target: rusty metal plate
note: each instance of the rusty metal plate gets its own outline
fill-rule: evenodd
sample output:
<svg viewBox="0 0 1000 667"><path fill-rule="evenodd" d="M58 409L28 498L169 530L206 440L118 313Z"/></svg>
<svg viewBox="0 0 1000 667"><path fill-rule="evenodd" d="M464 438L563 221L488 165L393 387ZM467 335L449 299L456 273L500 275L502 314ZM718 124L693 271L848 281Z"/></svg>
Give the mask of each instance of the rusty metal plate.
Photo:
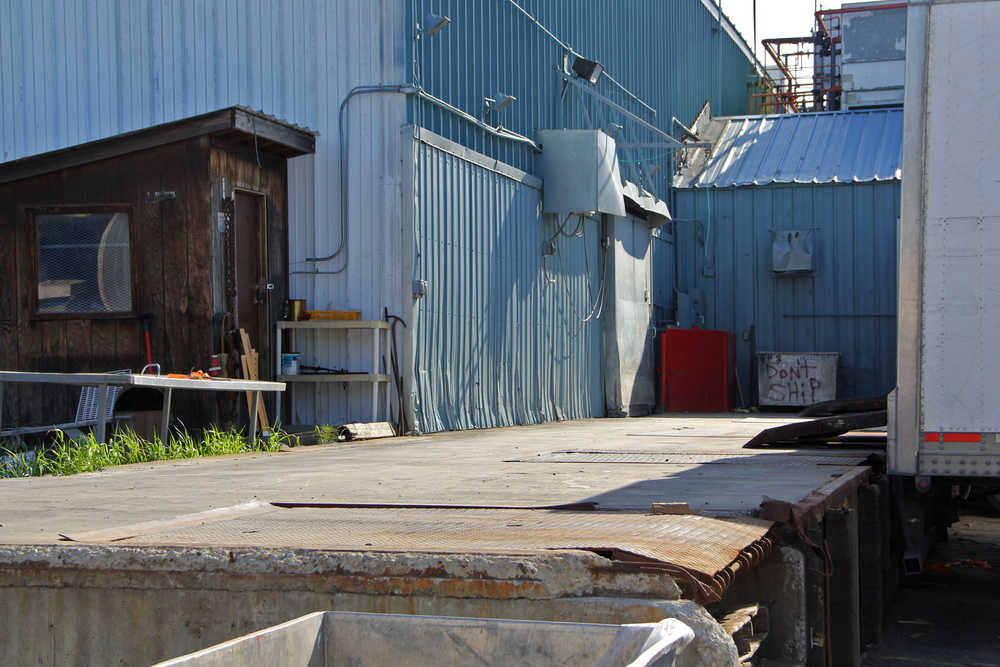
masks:
<svg viewBox="0 0 1000 667"><path fill-rule="evenodd" d="M228 513L195 521L180 516L175 522L160 522L89 535L77 535L75 540L89 542L113 542L118 545L262 547L311 548L350 551L523 554L548 550L572 549L611 553L613 558L657 565L697 588L692 597L711 600L722 593L736 571L757 561L771 546L766 536L773 522L757 519L724 520L695 515L677 516L541 510L318 508L257 507L243 515Z"/></svg>
<svg viewBox="0 0 1000 667"><path fill-rule="evenodd" d="M811 455L776 453L764 453L752 455L738 455L703 453L649 452L632 452L583 450L577 451L568 450L541 454L535 457L514 459L507 462L564 463L652 464L681 465L713 464L742 465L776 465L798 467L827 466L854 466L863 464L868 458L867 454Z"/></svg>

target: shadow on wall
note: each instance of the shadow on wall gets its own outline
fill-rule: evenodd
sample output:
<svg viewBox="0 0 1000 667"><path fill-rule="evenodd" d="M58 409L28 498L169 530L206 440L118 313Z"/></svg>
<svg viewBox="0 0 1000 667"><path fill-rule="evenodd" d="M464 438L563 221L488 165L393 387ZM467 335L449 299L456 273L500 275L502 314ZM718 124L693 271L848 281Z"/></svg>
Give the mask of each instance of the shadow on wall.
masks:
<svg viewBox="0 0 1000 667"><path fill-rule="evenodd" d="M610 278L609 311L611 318L604 326L605 340L606 391L609 416L643 416L649 414L655 406L655 358L652 304L652 251L650 230L645 220L629 216L624 218L614 218L612 224L614 247L612 274Z"/></svg>

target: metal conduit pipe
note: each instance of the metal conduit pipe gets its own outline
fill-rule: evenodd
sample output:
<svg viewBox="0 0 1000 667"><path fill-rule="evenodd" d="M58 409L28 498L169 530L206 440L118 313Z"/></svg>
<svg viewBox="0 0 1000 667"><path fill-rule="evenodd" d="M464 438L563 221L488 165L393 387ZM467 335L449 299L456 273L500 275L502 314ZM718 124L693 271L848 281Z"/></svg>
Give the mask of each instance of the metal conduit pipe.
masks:
<svg viewBox="0 0 1000 667"><path fill-rule="evenodd" d="M416 91L417 96L477 126L492 135L527 145L534 151L540 153L542 148L530 138L506 129L501 126L492 126L451 104L426 92L422 88Z"/></svg>
<svg viewBox="0 0 1000 667"><path fill-rule="evenodd" d="M329 255L317 257L308 257L303 261L310 262L316 262L327 261L335 258L347 250L348 219L348 177L347 173L348 151L348 145L346 129L346 110L351 99L358 95L366 94L395 93L412 94L416 92L416 87L409 85L398 84L392 85L358 86L352 89L343 100L340 105L338 115L339 147L339 172L341 203L341 230L340 241L336 249ZM346 253L343 267L330 273L339 273L347 269L347 257Z"/></svg>
<svg viewBox="0 0 1000 667"><path fill-rule="evenodd" d="M332 260L343 253L345 260L342 267L331 271L307 270L289 271L292 275L334 275L344 272L347 267L348 211L348 176L347 171L349 152L347 137L347 116L346 111L350 100L357 95L389 93L396 94L415 95L477 126L493 136L525 144L536 152L541 152L540 146L528 137L506 129L501 126L493 127L459 108L426 92L422 88L408 84L393 84L389 85L379 85L357 86L350 91L341 103L338 113L339 149L339 174L341 198L341 232L340 241L336 249L330 255L305 258L304 262L312 263Z"/></svg>
<svg viewBox="0 0 1000 667"><path fill-rule="evenodd" d="M677 118L678 117L672 116L672 123L677 126L681 128L687 135L693 138L698 141L703 141L696 133Z"/></svg>
<svg viewBox="0 0 1000 667"><path fill-rule="evenodd" d="M669 134L635 114L588 86L562 72L557 71L557 75L566 83L572 85L582 92L599 100L604 104L613 108L627 118L660 136L666 141L664 148L712 147L711 143L701 142L682 143Z"/></svg>

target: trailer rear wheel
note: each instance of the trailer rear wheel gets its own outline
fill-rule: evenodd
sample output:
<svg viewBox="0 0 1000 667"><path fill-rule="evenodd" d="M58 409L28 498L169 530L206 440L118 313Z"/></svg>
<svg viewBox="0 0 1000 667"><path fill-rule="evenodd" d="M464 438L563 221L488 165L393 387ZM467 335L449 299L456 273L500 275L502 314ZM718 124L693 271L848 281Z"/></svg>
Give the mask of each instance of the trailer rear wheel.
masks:
<svg viewBox="0 0 1000 667"><path fill-rule="evenodd" d="M989 505L994 512L1000 515L1000 493L993 493L985 495L986 500Z"/></svg>

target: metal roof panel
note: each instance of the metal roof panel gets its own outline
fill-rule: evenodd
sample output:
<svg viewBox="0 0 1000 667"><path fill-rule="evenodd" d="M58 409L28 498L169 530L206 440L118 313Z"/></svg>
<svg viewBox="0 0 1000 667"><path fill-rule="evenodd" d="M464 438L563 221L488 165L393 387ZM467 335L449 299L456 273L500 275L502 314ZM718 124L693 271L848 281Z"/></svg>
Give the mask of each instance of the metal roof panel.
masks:
<svg viewBox="0 0 1000 667"><path fill-rule="evenodd" d="M812 183L880 181L900 179L901 165L902 108L721 118L727 123L702 171L692 178L679 177L675 184L679 187L729 187L775 183Z"/></svg>

